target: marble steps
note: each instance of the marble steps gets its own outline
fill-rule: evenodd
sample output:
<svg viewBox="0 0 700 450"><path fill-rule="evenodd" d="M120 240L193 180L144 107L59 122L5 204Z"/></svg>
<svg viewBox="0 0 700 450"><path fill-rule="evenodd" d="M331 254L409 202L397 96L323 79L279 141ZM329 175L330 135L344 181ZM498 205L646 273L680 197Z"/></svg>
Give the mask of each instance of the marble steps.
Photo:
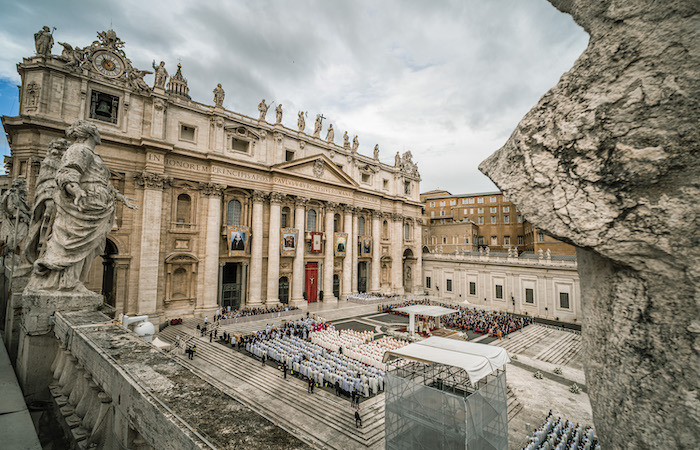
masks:
<svg viewBox="0 0 700 450"><path fill-rule="evenodd" d="M565 333L567 334L534 357L534 358L557 365L565 365L577 356L581 349L581 335L573 333Z"/></svg>
<svg viewBox="0 0 700 450"><path fill-rule="evenodd" d="M521 353L539 342L543 339L555 333L555 330L550 328L533 325L529 325L522 331L513 333L507 338L492 344L505 348L510 353Z"/></svg>
<svg viewBox="0 0 700 450"><path fill-rule="evenodd" d="M507 389L508 419L510 420L518 414L523 408L522 404L520 403L512 389L508 385Z"/></svg>
<svg viewBox="0 0 700 450"><path fill-rule="evenodd" d="M306 393L305 382L292 377L285 381L277 371L268 367L262 370L259 363L256 359L228 349L220 344L214 343L210 344L206 338L197 340L198 358L218 367L231 375L236 384L244 383L268 395L304 412L311 419L330 428L335 435L334 439L322 439L326 444L332 446L345 438L352 440L354 445L350 447L346 443L337 448L374 448L384 439L384 411L383 394L362 402L360 410L364 426L358 430L354 425L353 413L348 400L338 400L334 395L318 390L312 395ZM274 417L275 421L286 424L294 428L301 428L298 424L291 423L284 415L279 415L261 400L261 396L247 394L238 389L235 396L245 402L258 405L265 415ZM173 342L176 336L187 336L185 330L167 329L161 332L161 339ZM318 396L324 397L323 407L319 408Z"/></svg>

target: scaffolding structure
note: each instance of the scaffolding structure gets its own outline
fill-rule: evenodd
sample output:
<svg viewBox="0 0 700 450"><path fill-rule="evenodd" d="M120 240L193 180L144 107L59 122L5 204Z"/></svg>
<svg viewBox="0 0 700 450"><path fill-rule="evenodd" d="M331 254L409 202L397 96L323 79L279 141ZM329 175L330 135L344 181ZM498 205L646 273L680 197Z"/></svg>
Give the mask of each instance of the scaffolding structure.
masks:
<svg viewBox="0 0 700 450"><path fill-rule="evenodd" d="M507 450L508 444L507 389L505 369L498 369L473 384L466 371L461 368L443 364L399 359L389 366L385 380L385 434L387 450Z"/></svg>

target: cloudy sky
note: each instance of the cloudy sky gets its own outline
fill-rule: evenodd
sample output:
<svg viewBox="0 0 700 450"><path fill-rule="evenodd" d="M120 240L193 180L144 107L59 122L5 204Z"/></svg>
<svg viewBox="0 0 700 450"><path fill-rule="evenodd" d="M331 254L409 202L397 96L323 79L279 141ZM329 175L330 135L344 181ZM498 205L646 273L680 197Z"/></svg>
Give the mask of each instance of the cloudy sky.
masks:
<svg viewBox="0 0 700 450"><path fill-rule="evenodd" d="M56 27L53 39L82 47L96 39L96 32L112 27L126 44L125 51L135 67L150 69L152 60L163 60L172 75L180 59L194 100L212 105L212 89L221 82L226 92L225 108L255 117L260 99L284 104L284 125L296 128L296 111L308 111L307 130L318 112L328 118L323 127L332 122L339 144L345 130L359 138L361 153L371 154L374 145L379 143L382 161L393 165L393 154L411 149L422 176L421 191L442 188L456 194L492 190L496 187L476 169L479 163L503 144L521 118L573 63L587 46L588 36L566 15L560 13L544 0L419 0L346 1L336 0L162 1L20 1L0 0L0 115L17 115L18 109L16 64L34 53L33 34L44 25ZM0 142L0 153L9 154L4 136ZM52 53L60 55L61 47L56 43Z"/></svg>

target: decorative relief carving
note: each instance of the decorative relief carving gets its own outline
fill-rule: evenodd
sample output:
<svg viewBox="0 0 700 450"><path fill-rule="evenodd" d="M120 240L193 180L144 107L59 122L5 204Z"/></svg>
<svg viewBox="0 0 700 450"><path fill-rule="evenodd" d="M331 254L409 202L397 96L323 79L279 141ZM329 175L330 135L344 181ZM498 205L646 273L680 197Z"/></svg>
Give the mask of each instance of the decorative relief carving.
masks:
<svg viewBox="0 0 700 450"><path fill-rule="evenodd" d="M402 221L403 220L403 216L401 214L397 213L392 213L391 216L392 220L396 222Z"/></svg>
<svg viewBox="0 0 700 450"><path fill-rule="evenodd" d="M263 191L259 190L254 190L252 196L254 202L264 202L267 197L267 193Z"/></svg>
<svg viewBox="0 0 700 450"><path fill-rule="evenodd" d="M325 164L323 160L319 159L314 162L313 169L313 175L316 177L320 177L323 175L325 168Z"/></svg>
<svg viewBox="0 0 700 450"><path fill-rule="evenodd" d="M225 188L225 186L219 185L215 183L210 183L212 182L207 183L201 182L199 185L203 195L208 196L220 196Z"/></svg>
<svg viewBox="0 0 700 450"><path fill-rule="evenodd" d="M340 205L338 203L334 202L326 202L325 205L326 211L331 212L333 212L338 209Z"/></svg>
<svg viewBox="0 0 700 450"><path fill-rule="evenodd" d="M305 207L308 202L309 202L309 198L303 197L297 197L294 199L294 203L296 207Z"/></svg>
<svg viewBox="0 0 700 450"><path fill-rule="evenodd" d="M224 125L224 120L223 118L218 116L215 116L210 118L210 123L214 126L218 128L222 128Z"/></svg>
<svg viewBox="0 0 700 450"><path fill-rule="evenodd" d="M164 100L159 98L155 98L154 101L154 107L156 111L164 111L167 107L167 102Z"/></svg>
<svg viewBox="0 0 700 450"><path fill-rule="evenodd" d="M283 194L278 192L271 192L269 196L270 202L270 203L281 204L283 200L287 197Z"/></svg>
<svg viewBox="0 0 700 450"><path fill-rule="evenodd" d="M167 176L163 174L158 174L146 171L144 171L134 175L134 179L138 185L144 188L157 189L163 189L169 186L172 180L171 177Z"/></svg>
<svg viewBox="0 0 700 450"><path fill-rule="evenodd" d="M385 214L378 210L372 210L371 213L372 217L379 219L380 219L387 214Z"/></svg>
<svg viewBox="0 0 700 450"><path fill-rule="evenodd" d="M27 85L26 90L27 99L25 105L27 111L36 110L38 106L41 87L38 83L32 81Z"/></svg>
<svg viewBox="0 0 700 450"><path fill-rule="evenodd" d="M300 149L304 149L305 147L305 141L301 140L300 139L299 144Z"/></svg>

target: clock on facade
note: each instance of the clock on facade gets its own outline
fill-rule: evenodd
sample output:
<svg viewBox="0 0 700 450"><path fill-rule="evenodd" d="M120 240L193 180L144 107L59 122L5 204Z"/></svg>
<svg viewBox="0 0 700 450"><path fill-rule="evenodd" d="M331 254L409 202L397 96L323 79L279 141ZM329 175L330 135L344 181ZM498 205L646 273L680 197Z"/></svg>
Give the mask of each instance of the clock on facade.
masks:
<svg viewBox="0 0 700 450"><path fill-rule="evenodd" d="M93 59L93 63L96 69L102 74L109 77L116 77L122 74L124 65L119 57L109 52L103 52L105 51L96 53Z"/></svg>

